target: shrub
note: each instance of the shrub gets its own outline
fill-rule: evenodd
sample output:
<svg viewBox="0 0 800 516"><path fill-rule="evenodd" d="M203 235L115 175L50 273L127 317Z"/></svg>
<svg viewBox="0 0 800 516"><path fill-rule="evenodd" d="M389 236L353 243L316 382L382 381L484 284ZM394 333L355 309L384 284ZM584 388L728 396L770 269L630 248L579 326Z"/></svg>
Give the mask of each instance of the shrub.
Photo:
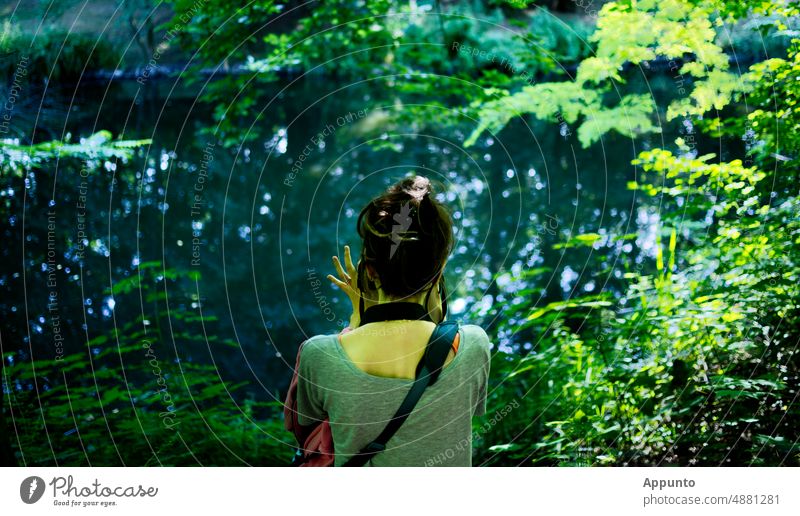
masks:
<svg viewBox="0 0 800 516"><path fill-rule="evenodd" d="M75 81L88 72L100 70L116 69L120 54L111 43L104 39L95 39L90 34L72 33L52 28L46 29L35 37L30 34L22 34L6 21L3 30L3 35L0 39L0 53L9 56L0 62L1 71L8 76L13 75L19 61L24 57L28 58L27 72L28 80L47 80Z"/></svg>

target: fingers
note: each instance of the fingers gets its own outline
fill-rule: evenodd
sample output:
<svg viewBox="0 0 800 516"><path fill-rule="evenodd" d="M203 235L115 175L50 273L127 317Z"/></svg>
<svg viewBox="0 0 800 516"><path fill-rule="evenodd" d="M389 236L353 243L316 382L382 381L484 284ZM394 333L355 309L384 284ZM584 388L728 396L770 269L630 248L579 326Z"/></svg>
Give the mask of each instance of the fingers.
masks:
<svg viewBox="0 0 800 516"><path fill-rule="evenodd" d="M352 260L350 247L346 244L344 247L345 267L346 265L348 275L352 276L356 276L356 270L353 264Z"/></svg>
<svg viewBox="0 0 800 516"><path fill-rule="evenodd" d="M337 286L346 292L349 287L349 285L333 276L333 275L330 274L326 277L330 280Z"/></svg>
<svg viewBox="0 0 800 516"><path fill-rule="evenodd" d="M335 267L340 278L348 282L349 283L350 281L350 277L343 269L339 260L338 256L333 256L332 259Z"/></svg>

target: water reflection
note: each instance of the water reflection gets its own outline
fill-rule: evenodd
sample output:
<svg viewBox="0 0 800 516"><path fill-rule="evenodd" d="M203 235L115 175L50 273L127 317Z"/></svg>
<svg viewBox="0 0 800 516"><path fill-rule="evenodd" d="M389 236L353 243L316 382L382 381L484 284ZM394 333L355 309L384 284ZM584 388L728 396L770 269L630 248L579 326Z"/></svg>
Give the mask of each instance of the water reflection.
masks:
<svg viewBox="0 0 800 516"><path fill-rule="evenodd" d="M218 348L210 343L204 353L176 350L178 360L214 360L224 378L251 380L272 390L285 386L296 347L305 336L332 331L349 318L348 300L325 282L312 287L307 279L310 268L322 279L330 268L330 257L348 243L358 252L355 222L360 209L375 194L408 173L424 174L447 185L440 197L452 208L458 239L447 270L452 313L465 320L491 326L499 308L531 299L544 303L577 294L613 290L620 280L607 265L621 257L653 252L658 212L637 206L635 193L624 187L636 174L629 161L648 143L610 135L599 145L583 151L561 125L515 121L499 136L485 136L470 150L460 146L469 127L398 131L383 92L368 84L350 85L337 95L322 96L322 89L336 90L334 83L323 86L310 79L284 92L281 102L270 102L272 92L265 91L260 105L263 138L227 147L214 135L212 114L186 90L185 97L150 96L154 101L137 105L129 84L112 85L102 105L104 85L81 88L76 110L66 119L51 118L42 122L80 136L102 127L126 138L153 138L153 143L131 164L105 159L82 194L80 174L68 168L59 169L56 184L48 173L27 178L26 234L27 304L34 348L47 346L46 226L41 218L48 208L57 210L55 229L58 241L62 316L72 350L80 350L88 332L97 335L146 311L146 299L139 306L121 303L108 293L111 285L136 275L142 264L158 261L167 267L198 272L198 280L162 290L172 309L194 313L194 333L204 321L216 318L214 339L237 341L241 349ZM498 345L503 350L530 349L530 335L505 333ZM86 196L86 238L76 231L80 195ZM15 313L24 302L17 292L4 301L6 313ZM587 246L560 245L580 235L592 239ZM48 189L57 191L55 208L46 203ZM172 327L160 330L177 336L186 328ZM651 227L635 240L620 237ZM319 307L322 295L334 317ZM76 249L80 244L88 248L82 261ZM10 265L18 258L6 252L3 259ZM6 223L17 226L15 214ZM658 143L672 136L660 134Z"/></svg>

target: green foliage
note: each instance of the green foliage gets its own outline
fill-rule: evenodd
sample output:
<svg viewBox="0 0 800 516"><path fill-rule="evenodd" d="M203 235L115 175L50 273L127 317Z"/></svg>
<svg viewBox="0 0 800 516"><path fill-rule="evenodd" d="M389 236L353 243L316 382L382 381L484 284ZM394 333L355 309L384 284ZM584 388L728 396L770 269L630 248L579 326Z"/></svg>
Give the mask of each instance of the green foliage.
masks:
<svg viewBox="0 0 800 516"><path fill-rule="evenodd" d="M29 145L22 145L5 141L0 142L0 164L4 172L19 177L23 175L24 171L39 167L55 158L74 158L86 161L91 168L97 161L117 158L123 161L130 159L136 148L151 144L151 140L147 139L137 140L112 140L112 134L108 131L102 130L88 137L80 139L78 143L71 143L67 141L52 141Z"/></svg>
<svg viewBox="0 0 800 516"><path fill-rule="evenodd" d="M786 58L774 58L755 64L747 74L747 80L754 84L752 91L745 95L741 95L739 100L747 103L751 110L743 117L730 117L718 116L704 120L700 126L715 137L736 137L744 140L749 157L760 163L772 164L770 168L774 167L785 171L775 177L775 187L791 187L797 177L796 167L785 166L800 155L800 116L797 111L797 105L800 100L800 86L796 78L800 75L800 40L793 40L792 46L788 49Z"/></svg>
<svg viewBox="0 0 800 516"><path fill-rule="evenodd" d="M260 105L257 96L258 86L276 81L280 74L303 72L357 77L374 70L390 59L394 38L389 27L389 1L352 2L348 1L318 2L291 7L283 3L270 1L254 2L232 10L229 2L215 0L199 3L193 0L174 0L175 16L161 28L168 29L181 28L175 32L181 46L193 53L191 72L187 77L198 79L200 69L227 70L239 66L242 73L224 74L206 85L202 100L212 105L218 125L207 130L229 146L241 143L241 139L255 139L261 137L262 117L255 108ZM243 126L251 127L245 135L239 130Z"/></svg>
<svg viewBox="0 0 800 516"><path fill-rule="evenodd" d="M319 71L337 75L348 74L352 77L359 76L386 61L395 39L390 30L392 3L386 0L375 0L367 2L320 2L313 5L299 22L291 35L277 34L273 32L265 34L264 40L271 52L262 60L257 60L250 68L260 70L278 63L283 66L294 64L307 71L320 66Z"/></svg>
<svg viewBox="0 0 800 516"><path fill-rule="evenodd" d="M9 21L5 21L0 36L0 55L7 56L0 61L0 73L9 77L14 74L21 60L25 59L25 75L27 80L75 81L88 71L115 69L119 60L120 52L105 39L95 39L89 35L53 29L47 29L37 34L22 34Z"/></svg>
<svg viewBox="0 0 800 516"><path fill-rule="evenodd" d="M757 188L766 175L739 162L709 163L711 156L695 159L677 157L662 149L642 153L637 161L644 173L639 189L660 199L662 215L650 273L630 269L628 292L616 302L603 296L582 297L538 307L527 304L503 309L501 320L512 320L527 312L526 323L513 329L539 336L535 349L521 359L498 353L493 364L497 380L495 407L516 399L521 407L484 437L484 461L531 461L538 464L751 464L800 464L800 453L793 441L800 418L795 402L800 378L800 362L795 344L800 336L800 244L800 201L794 196L773 207ZM576 238L574 244L593 245L597 237Z"/></svg>
<svg viewBox="0 0 800 516"><path fill-rule="evenodd" d="M161 28L169 30L178 25L182 30L176 32L179 43L193 53L192 72L208 69L224 71L234 69L239 73L223 74L204 86L202 100L212 105L218 125L207 129L229 146L261 137L266 116L257 111L269 101L258 97L258 86L274 82L286 75L332 76L354 81L368 76L379 84L385 83L387 102L395 102L390 90L424 96L425 102L438 102L441 97L454 97L446 106L463 104L465 98L484 99L484 94L464 91L461 83L510 87L530 83L544 72L562 72L562 67L575 63L592 52L587 39L593 27L575 18L567 23L541 10L524 21L507 20L499 9L489 10L477 4L453 4L436 13L431 5L408 6L386 1L360 2L339 1L314 3L290 8L278 2L254 2L231 12L229 5L217 0L198 4L192 0L174 0L175 16ZM196 81L199 74L192 73L187 76ZM245 134L239 129L244 126L251 128ZM427 116L417 111L414 115Z"/></svg>
<svg viewBox="0 0 800 516"><path fill-rule="evenodd" d="M755 108L748 115L741 133L745 135L751 145L751 152L762 161L766 161L770 157L775 157L781 161L797 158L800 154L800 113L798 113L798 103L800 99L800 86L797 79L800 75L800 41L795 39L786 59L772 59L754 66L752 72L754 80L761 78L753 92L745 98ZM752 138L757 132L759 139ZM775 95L774 91L779 91L781 95Z"/></svg>
<svg viewBox="0 0 800 516"><path fill-rule="evenodd" d="M792 38L800 27L796 18L785 18L784 15L772 14L767 16L751 13L750 15L733 23L724 24L718 31L718 43L731 58L734 63L751 63L774 57L785 55ZM779 26L782 22L791 25L781 30Z"/></svg>
<svg viewBox="0 0 800 516"><path fill-rule="evenodd" d="M693 78L694 86L687 95L672 102L666 113L667 120L688 116L701 116L711 110L720 110L729 104L738 93L749 91L753 83L729 70L729 58L718 41L716 28L724 24L716 2L692 2L685 0L614 2L604 5L599 14L596 30L589 39L597 44L596 54L580 62L574 83L539 84L523 88L518 93L500 92L502 97L479 106L480 122L465 143L471 146L483 131L499 132L511 118L528 113L547 120L555 120L560 110L550 106L575 103L577 112L564 115L567 122L581 117L584 121L579 131L579 139L584 147L591 145L610 129L629 136L660 130L652 121L656 105L639 95L631 92L609 106L610 97L627 78L623 73L626 67L640 65L657 57L666 59L679 78ZM615 121L620 117L626 118L625 122Z"/></svg>
<svg viewBox="0 0 800 516"><path fill-rule="evenodd" d="M643 206L658 210L653 249L644 248L646 260L623 260L619 270L628 283L621 297L585 296L539 306L531 302L501 308L499 333L509 330L536 341L533 349L519 357L498 352L492 365L499 378L491 405L504 408L512 399L519 406L481 437L480 460L490 463L688 465L798 465L800 456L796 438L800 415L796 402L800 380L800 358L795 344L800 340L800 202L796 185L799 138L794 113L797 84L797 49L791 49L787 59L774 59L755 65L744 79L754 88L748 98L753 112L713 119L701 126L717 135L746 135L748 161L713 162L714 156L677 155L661 148L642 152L634 163L642 173L628 186L644 194ZM585 233L556 246L565 247L597 246L603 236Z"/></svg>
<svg viewBox="0 0 800 516"><path fill-rule="evenodd" d="M529 27L529 36L537 45L546 50L549 57L555 60L558 67L579 63L594 52L590 41L594 41L592 35L595 30L595 26L580 18L561 18L543 9L537 9L528 23Z"/></svg>
<svg viewBox="0 0 800 516"><path fill-rule="evenodd" d="M540 119L551 120L562 120L570 124L575 123L582 115L585 119L578 129L578 139L586 148L609 130L613 130L630 137L659 130L652 122L650 115L654 108L653 99L644 95L630 95L625 97L616 105L611 107L604 104L602 93L592 89L585 88L576 83L544 83L525 87L518 93L484 103L478 100L473 106L479 106L480 116L478 125L465 142L465 146L471 146L485 130L497 132L513 118L527 112Z"/></svg>
<svg viewBox="0 0 800 516"><path fill-rule="evenodd" d="M587 40L594 27L578 19L570 19L569 23L544 10L537 10L525 20L507 20L500 10L478 12L453 6L452 10L440 16L409 16L410 24L402 29L402 39L393 58L397 65L419 70L456 73L468 78L493 72L492 79L485 82L496 86L515 83L522 84L531 82L543 73L561 71L563 67L576 63L590 54L591 48ZM442 52L431 49L442 46Z"/></svg>

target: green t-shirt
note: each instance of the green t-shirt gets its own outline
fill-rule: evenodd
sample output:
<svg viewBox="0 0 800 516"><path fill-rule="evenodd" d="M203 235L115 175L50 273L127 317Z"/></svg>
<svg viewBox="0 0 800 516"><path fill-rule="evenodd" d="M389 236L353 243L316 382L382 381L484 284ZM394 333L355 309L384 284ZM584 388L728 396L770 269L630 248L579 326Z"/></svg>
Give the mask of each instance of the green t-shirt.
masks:
<svg viewBox="0 0 800 516"><path fill-rule="evenodd" d="M490 368L490 343L485 331L477 325L461 325L458 351L451 362L445 366L435 384L428 387L408 418L387 444L386 449L374 456L366 466L471 466L472 417L485 414L487 385ZM410 379L380 377L362 371L349 359L335 334L311 337L302 347L298 371L297 398L298 424L308 425L328 418L333 436L335 455L335 466L339 466L379 435L402 402L413 383Z"/></svg>

